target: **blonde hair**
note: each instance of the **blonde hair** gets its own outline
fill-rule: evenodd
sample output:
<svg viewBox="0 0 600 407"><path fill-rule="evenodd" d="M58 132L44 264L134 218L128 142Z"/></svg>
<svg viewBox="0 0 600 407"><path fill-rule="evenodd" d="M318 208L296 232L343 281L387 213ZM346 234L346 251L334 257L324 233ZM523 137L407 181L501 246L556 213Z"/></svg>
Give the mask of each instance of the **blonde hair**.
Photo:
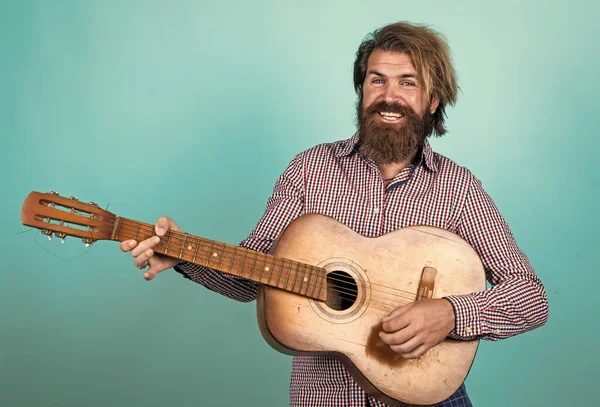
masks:
<svg viewBox="0 0 600 407"><path fill-rule="evenodd" d="M426 93L430 101L433 96L439 97L439 105L433 116L433 129L438 136L445 134L447 129L444 127L445 109L447 105L455 105L458 95L458 88L455 71L452 64L450 50L443 35L425 26L402 22L398 22L378 29L368 35L359 46L354 64L354 87L362 102L362 89L368 66L368 58L374 49L403 53L410 56L420 79L424 84Z"/></svg>

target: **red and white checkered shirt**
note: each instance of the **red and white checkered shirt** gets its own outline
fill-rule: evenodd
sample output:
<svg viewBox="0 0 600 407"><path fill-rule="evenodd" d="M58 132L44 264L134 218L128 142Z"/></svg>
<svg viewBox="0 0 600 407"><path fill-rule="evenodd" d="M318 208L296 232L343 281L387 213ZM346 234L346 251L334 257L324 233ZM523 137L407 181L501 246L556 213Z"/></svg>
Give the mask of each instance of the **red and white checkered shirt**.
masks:
<svg viewBox="0 0 600 407"><path fill-rule="evenodd" d="M456 324L450 336L461 339L479 338L489 340L498 340L539 327L547 321L548 305L544 287L533 271L526 256L517 246L510 230L492 200L482 188L480 181L467 169L432 151L429 142L425 142L418 162L406 168L386 187L376 165L357 151L357 133L350 139L316 146L297 155L277 181L264 213L256 227L239 246L266 253L279 235L292 220L305 213L320 213L336 219L365 237L376 237L410 225L428 225L446 229L457 234L467 241L481 257L491 289L467 295L448 297L455 310ZM338 361L328 356L294 357L290 389L291 406L354 405L385 405L367 396ZM175 268L186 277L215 291L239 301L253 301L256 297L256 283L190 263Z"/></svg>

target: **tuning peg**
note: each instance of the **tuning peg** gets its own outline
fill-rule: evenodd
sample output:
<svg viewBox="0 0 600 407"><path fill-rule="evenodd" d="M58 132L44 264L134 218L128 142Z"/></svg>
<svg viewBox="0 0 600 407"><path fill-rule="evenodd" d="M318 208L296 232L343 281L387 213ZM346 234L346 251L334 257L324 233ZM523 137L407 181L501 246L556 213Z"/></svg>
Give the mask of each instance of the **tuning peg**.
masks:
<svg viewBox="0 0 600 407"><path fill-rule="evenodd" d="M85 243L85 247L89 247L96 241L90 238L82 238L82 242Z"/></svg>
<svg viewBox="0 0 600 407"><path fill-rule="evenodd" d="M90 202L90 205L95 207L99 207L98 203L94 202Z"/></svg>
<svg viewBox="0 0 600 407"><path fill-rule="evenodd" d="M64 243L66 235L65 233L61 232L55 232L55 235L56 237L61 239L61 243Z"/></svg>
<svg viewBox="0 0 600 407"><path fill-rule="evenodd" d="M42 234L47 235L49 240L52 240L52 231L47 229L42 229L41 232Z"/></svg>
<svg viewBox="0 0 600 407"><path fill-rule="evenodd" d="M55 192L56 191L52 191L48 194L53 195L59 196L59 193Z"/></svg>
<svg viewBox="0 0 600 407"><path fill-rule="evenodd" d="M78 198L73 196L72 195L69 199L76 201L78 201Z"/></svg>

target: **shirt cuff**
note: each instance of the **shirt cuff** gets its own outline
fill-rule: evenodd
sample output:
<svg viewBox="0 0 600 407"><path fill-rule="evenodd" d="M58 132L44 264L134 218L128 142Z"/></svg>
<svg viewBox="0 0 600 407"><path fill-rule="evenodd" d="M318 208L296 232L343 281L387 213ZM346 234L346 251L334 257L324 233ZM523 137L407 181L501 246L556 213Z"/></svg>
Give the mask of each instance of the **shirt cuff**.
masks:
<svg viewBox="0 0 600 407"><path fill-rule="evenodd" d="M182 262L173 267L175 271L182 275L185 278L192 280L194 280L194 277L201 273L205 268L201 266L194 263L186 262Z"/></svg>
<svg viewBox="0 0 600 407"><path fill-rule="evenodd" d="M468 340L478 338L482 333L479 308L475 298L469 295L463 295L461 296L454 296L442 297L447 300L448 300L454 309L455 317L455 327L449 334L451 338Z"/></svg>

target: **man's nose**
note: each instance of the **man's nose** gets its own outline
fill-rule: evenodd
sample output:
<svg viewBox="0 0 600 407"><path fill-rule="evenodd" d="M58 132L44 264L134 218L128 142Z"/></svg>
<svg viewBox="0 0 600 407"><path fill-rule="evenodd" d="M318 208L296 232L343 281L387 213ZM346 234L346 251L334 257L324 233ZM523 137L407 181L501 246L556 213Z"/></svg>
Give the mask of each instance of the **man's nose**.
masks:
<svg viewBox="0 0 600 407"><path fill-rule="evenodd" d="M391 104L396 103L401 104L401 96L399 90L396 86L390 85L388 85L385 90L385 96L384 94L385 101L389 104Z"/></svg>

